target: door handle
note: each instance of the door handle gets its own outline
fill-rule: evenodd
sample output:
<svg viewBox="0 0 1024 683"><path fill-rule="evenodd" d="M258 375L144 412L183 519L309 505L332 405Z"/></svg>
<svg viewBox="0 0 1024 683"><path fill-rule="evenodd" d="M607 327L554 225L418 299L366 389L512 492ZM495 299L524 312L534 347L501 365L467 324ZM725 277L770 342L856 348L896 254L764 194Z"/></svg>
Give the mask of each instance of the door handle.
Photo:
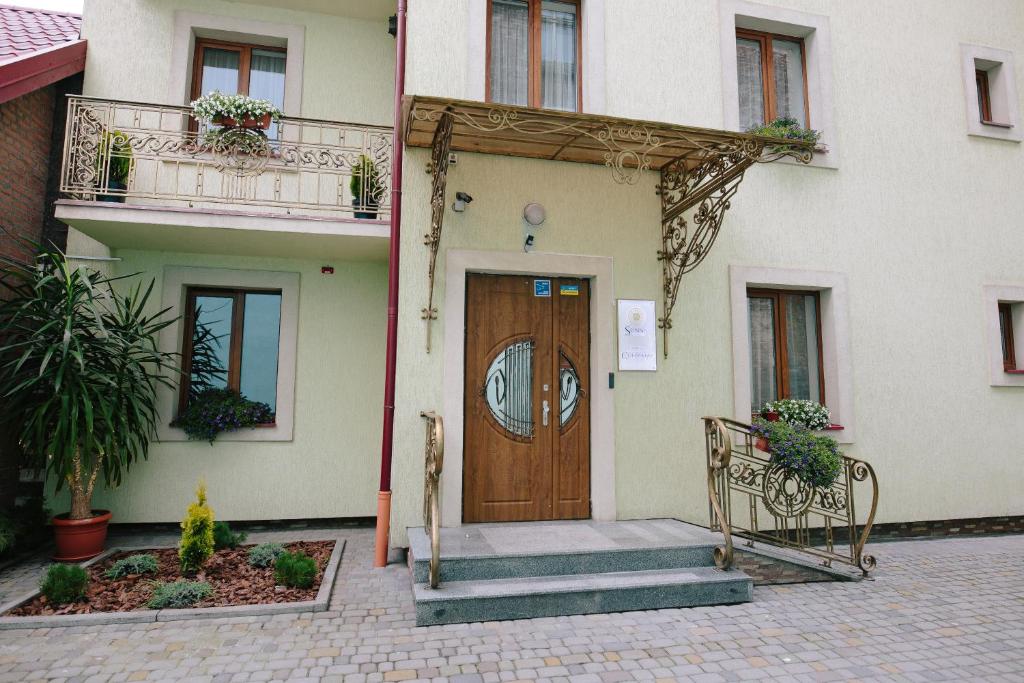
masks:
<svg viewBox="0 0 1024 683"><path fill-rule="evenodd" d="M548 400L542 400L542 426L548 426L549 420L550 406Z"/></svg>

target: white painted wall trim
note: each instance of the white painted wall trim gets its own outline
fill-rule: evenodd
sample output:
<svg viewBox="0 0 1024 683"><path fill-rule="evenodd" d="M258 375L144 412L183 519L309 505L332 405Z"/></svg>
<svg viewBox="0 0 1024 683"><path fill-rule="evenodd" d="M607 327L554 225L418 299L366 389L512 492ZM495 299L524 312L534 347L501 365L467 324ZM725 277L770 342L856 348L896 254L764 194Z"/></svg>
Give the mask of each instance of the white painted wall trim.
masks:
<svg viewBox="0 0 1024 683"><path fill-rule="evenodd" d="M582 111L594 114L606 114L605 0L583 0L581 21L582 37ZM468 12L468 39L466 85L466 99L486 102L487 36L487 3L491 0L470 0Z"/></svg>
<svg viewBox="0 0 1024 683"><path fill-rule="evenodd" d="M247 18L205 14L176 10L174 14L174 27L168 84L167 103L173 105L187 104L190 100L192 67L196 36L243 42L247 42L287 48L285 80L285 93L283 110L286 116L301 117L305 29L303 25L283 24L259 21Z"/></svg>
<svg viewBox="0 0 1024 683"><path fill-rule="evenodd" d="M292 440L294 427L298 319L300 273L166 266L163 274L162 307L172 309L173 316L184 313L186 286L228 287L252 289L278 289L282 291L276 405L276 423L274 427L240 430L219 435L217 441L271 442ZM159 416L157 434L159 441L188 441L183 429L170 427L169 423L177 413L178 390L162 387L158 393ZM181 353L184 325L180 319L160 332L159 345L162 351Z"/></svg>
<svg viewBox="0 0 1024 683"><path fill-rule="evenodd" d="M528 253L493 251L448 250L446 258L444 325L443 414L446 424L445 466L442 475L441 521L444 526L453 527L462 525L464 407L465 294L466 272L502 274L531 274L587 278L591 280L591 469L590 473L592 518L599 521L612 521L616 519L614 398L607 381L608 373L614 371L614 329L615 302L612 258L545 253Z"/></svg>
<svg viewBox="0 0 1024 683"><path fill-rule="evenodd" d="M985 314L988 366L991 386L1008 387L1024 387L1024 375L1004 372L1001 334L998 309L999 303L1010 303L1012 313L1017 367L1024 370L1024 285L984 285L983 290L983 302Z"/></svg>
<svg viewBox="0 0 1024 683"><path fill-rule="evenodd" d="M726 130L740 131L736 50L736 27L770 32L803 38L806 58L808 99L810 127L822 132L820 143L828 148L827 153L816 153L810 165L827 168L839 168L839 143L834 114L832 79L833 70L830 26L828 17L741 0L720 0L720 42L724 112L723 125Z"/></svg>
<svg viewBox="0 0 1024 683"><path fill-rule="evenodd" d="M960 44L961 62L967 120L968 135L1019 142L1024 138L1024 131L1021 126L1013 56L1012 52L976 45ZM1010 128L988 125L981 122L975 73L977 67L988 71L992 116L996 122L1010 124Z"/></svg>
<svg viewBox="0 0 1024 683"><path fill-rule="evenodd" d="M793 269L750 267L731 265L729 269L734 378L734 411L738 419L745 421L749 419L751 404L750 334L747 295L747 288L797 289L819 292L821 311L822 351L824 370L826 404L832 413L832 421L843 426L844 430L827 433L843 444L853 443L855 436L855 418L853 406L852 361L849 326L848 286L845 274L830 272Z"/></svg>

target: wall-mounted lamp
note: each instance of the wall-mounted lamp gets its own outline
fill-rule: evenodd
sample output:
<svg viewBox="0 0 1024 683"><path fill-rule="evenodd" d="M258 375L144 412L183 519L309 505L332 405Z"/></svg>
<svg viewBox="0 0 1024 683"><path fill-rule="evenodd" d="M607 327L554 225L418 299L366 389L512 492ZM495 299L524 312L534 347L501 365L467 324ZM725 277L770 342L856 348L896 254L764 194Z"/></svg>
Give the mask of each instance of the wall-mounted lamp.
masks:
<svg viewBox="0 0 1024 683"><path fill-rule="evenodd" d="M397 37L397 15L391 15L388 20L388 33L393 37Z"/></svg>
<svg viewBox="0 0 1024 683"><path fill-rule="evenodd" d="M546 219L546 211L542 205L537 203L529 203L524 208L523 213L523 217L527 224L523 248L525 253L531 252L535 243L535 236L536 229L542 225Z"/></svg>
<svg viewBox="0 0 1024 683"><path fill-rule="evenodd" d="M466 210L468 204L474 200L471 196L464 192L458 191L460 192L456 192L456 199L452 207L452 211L460 213Z"/></svg>

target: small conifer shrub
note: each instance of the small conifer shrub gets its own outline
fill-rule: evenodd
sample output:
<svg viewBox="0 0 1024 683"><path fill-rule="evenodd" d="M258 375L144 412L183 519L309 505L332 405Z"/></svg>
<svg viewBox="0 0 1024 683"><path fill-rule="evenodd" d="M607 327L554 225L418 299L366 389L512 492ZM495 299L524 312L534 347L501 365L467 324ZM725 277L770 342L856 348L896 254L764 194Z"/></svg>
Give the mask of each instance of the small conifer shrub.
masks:
<svg viewBox="0 0 1024 683"><path fill-rule="evenodd" d="M185 519L181 522L182 532L179 553L181 572L188 574L193 574L201 569L204 564L214 552L214 516L213 511L207 503L206 490L205 484L201 482L196 491L197 500L189 506Z"/></svg>
<svg viewBox="0 0 1024 683"><path fill-rule="evenodd" d="M274 573L276 583L293 588L308 588L312 586L317 573L317 564L313 558L302 552L291 553L285 552L276 559Z"/></svg>
<svg viewBox="0 0 1024 683"><path fill-rule="evenodd" d="M106 570L105 575L107 579L119 579L131 575L137 575L147 573L156 573L158 569L158 563L156 557L150 554L136 554L120 559L115 562Z"/></svg>
<svg viewBox="0 0 1024 683"><path fill-rule="evenodd" d="M40 583L40 590L50 603L60 605L78 601L84 598L89 581L88 573L82 567L72 564L53 564L48 567Z"/></svg>
<svg viewBox="0 0 1024 683"><path fill-rule="evenodd" d="M178 609L191 607L200 601L212 595L213 590L210 584L206 582L176 581L169 583L160 583L156 585L152 596L146 605L152 609Z"/></svg>
<svg viewBox="0 0 1024 683"><path fill-rule="evenodd" d="M279 555L285 552L283 545L279 543L265 543L253 547L249 550L248 557L249 564L255 567L263 568L272 566Z"/></svg>

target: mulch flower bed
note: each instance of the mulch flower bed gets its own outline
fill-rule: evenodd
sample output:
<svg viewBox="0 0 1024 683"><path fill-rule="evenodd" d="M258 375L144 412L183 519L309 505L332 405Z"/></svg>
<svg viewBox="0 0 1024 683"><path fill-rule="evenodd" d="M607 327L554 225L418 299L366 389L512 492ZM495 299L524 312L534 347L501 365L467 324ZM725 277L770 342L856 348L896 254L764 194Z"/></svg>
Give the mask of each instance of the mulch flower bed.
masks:
<svg viewBox="0 0 1024 683"><path fill-rule="evenodd" d="M285 549L290 552L302 551L316 560L318 571L313 586L307 589L289 588L275 584L273 566L261 568L248 564L248 546L216 551L197 575L187 578L180 573L177 549L138 550L118 553L88 568L90 580L85 601L57 606L48 604L46 597L41 595L30 602L6 613L12 616L41 616L106 612L122 612L144 609L152 594L154 582L173 582L178 580L207 581L214 590L210 597L197 603L194 607L214 607L307 601L315 598L336 541L285 543ZM105 578L104 573L117 559L141 553L154 555L158 562L158 572L113 579Z"/></svg>

